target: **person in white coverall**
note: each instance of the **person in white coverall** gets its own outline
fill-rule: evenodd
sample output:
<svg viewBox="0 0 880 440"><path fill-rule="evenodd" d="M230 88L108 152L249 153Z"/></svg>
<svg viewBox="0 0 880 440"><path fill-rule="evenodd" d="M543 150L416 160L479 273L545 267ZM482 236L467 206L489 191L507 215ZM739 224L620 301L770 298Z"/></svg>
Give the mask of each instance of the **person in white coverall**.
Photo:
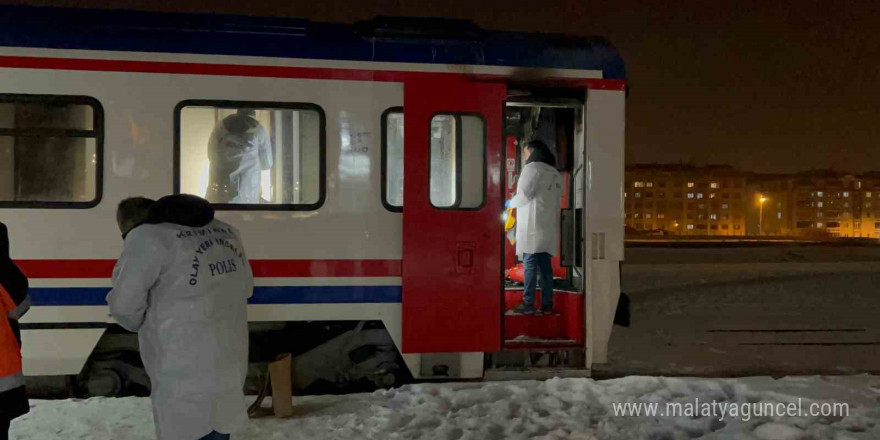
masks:
<svg viewBox="0 0 880 440"><path fill-rule="evenodd" d="M524 291L522 303L513 310L516 314L534 314L537 273L541 274L542 295L540 313L547 314L553 313L553 274L551 256L556 255L559 247L562 185L562 177L555 167L555 156L543 142L534 139L524 150L525 165L518 180L516 195L507 203L507 207L517 209L517 220L515 242L517 256L522 258L524 265Z"/></svg>
<svg viewBox="0 0 880 440"><path fill-rule="evenodd" d="M254 109L240 109L234 114L226 117L215 127L209 140L208 151L210 164L209 173L209 182L206 198L213 203L261 203L261 170L270 170L273 164L273 149L268 132L255 118L256 113ZM269 198L268 194L262 198Z"/></svg>
<svg viewBox="0 0 880 440"><path fill-rule="evenodd" d="M190 195L166 196L154 203L144 198L128 199L119 204L117 219L124 238L124 250L114 269L112 290L107 297L112 315L121 326L138 334L141 356L150 379L153 416L158 440L226 439L248 421L243 388L248 365L248 336L246 304L253 291L253 277L238 230L214 218L214 210L206 200Z"/></svg>

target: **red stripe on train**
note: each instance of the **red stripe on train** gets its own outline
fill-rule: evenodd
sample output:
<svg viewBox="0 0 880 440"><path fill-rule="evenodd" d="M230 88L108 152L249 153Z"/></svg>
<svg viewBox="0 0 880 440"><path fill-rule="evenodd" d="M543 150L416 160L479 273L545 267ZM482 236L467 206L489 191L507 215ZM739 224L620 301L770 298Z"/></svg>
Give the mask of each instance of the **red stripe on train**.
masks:
<svg viewBox="0 0 880 440"><path fill-rule="evenodd" d="M408 78L431 78L440 79L462 75L455 73L395 71L298 67L175 62L62 58L14 56L0 56L0 67L36 69L152 73L263 77L391 82L403 82ZM590 89L624 91L626 86L625 80L615 79L585 78L541 78L541 84L565 87L586 87ZM500 75L478 74L469 76L489 81L501 79Z"/></svg>
<svg viewBox="0 0 880 440"><path fill-rule="evenodd" d="M298 277L401 277L402 267L402 260L250 260L255 277L266 278ZM110 278L116 261L112 260L16 260L15 262L29 278Z"/></svg>

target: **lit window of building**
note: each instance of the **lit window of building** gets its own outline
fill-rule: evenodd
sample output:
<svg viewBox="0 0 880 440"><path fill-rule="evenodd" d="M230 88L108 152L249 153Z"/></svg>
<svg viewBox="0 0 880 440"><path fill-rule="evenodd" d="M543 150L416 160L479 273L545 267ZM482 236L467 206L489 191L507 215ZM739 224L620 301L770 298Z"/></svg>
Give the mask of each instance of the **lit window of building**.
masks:
<svg viewBox="0 0 880 440"><path fill-rule="evenodd" d="M709 196L710 199L714 199L716 196L716 194L714 193L710 193Z"/></svg>
<svg viewBox="0 0 880 440"><path fill-rule="evenodd" d="M817 195L817 197L824 197L824 193L821 191L820 191L816 193Z"/></svg>
<svg viewBox="0 0 880 440"><path fill-rule="evenodd" d="M688 193L687 196L689 199L693 199L694 197L694 193Z"/></svg>
<svg viewBox="0 0 880 440"><path fill-rule="evenodd" d="M777 219L782 219L782 214L783 213L779 212L777 214Z"/></svg>
<svg viewBox="0 0 880 440"><path fill-rule="evenodd" d="M823 227L823 223L821 222L817 222L816 225L817 228L821 228Z"/></svg>
<svg viewBox="0 0 880 440"><path fill-rule="evenodd" d="M688 182L687 185L688 188L693 188L695 186L694 182Z"/></svg>
<svg viewBox="0 0 880 440"><path fill-rule="evenodd" d="M694 229L694 225L692 224L688 224L687 227L688 230L692 230Z"/></svg>
<svg viewBox="0 0 880 440"><path fill-rule="evenodd" d="M639 188L644 187L644 182L640 181L635 181L633 185L634 187Z"/></svg>
<svg viewBox="0 0 880 440"><path fill-rule="evenodd" d="M652 218L652 214L650 213L646 213L645 215L645 219L650 219Z"/></svg>
<svg viewBox="0 0 880 440"><path fill-rule="evenodd" d="M865 195L866 198L870 198L872 197L872 193L870 192L866 192Z"/></svg>
<svg viewBox="0 0 880 440"><path fill-rule="evenodd" d="M627 192L624 192L624 197L626 198L628 196Z"/></svg>
<svg viewBox="0 0 880 440"><path fill-rule="evenodd" d="M843 197L848 198L850 194L847 190L846 192L843 192Z"/></svg>
<svg viewBox="0 0 880 440"><path fill-rule="evenodd" d="M701 199L703 198L703 194L701 193L697 193L697 199Z"/></svg>
<svg viewBox="0 0 880 440"><path fill-rule="evenodd" d="M820 208L824 207L823 206L823 201L822 203L821 201L817 203L817 206Z"/></svg>
<svg viewBox="0 0 880 440"><path fill-rule="evenodd" d="M715 220L717 220L717 214L710 214L710 219Z"/></svg>
<svg viewBox="0 0 880 440"><path fill-rule="evenodd" d="M641 194L640 192L636 192L635 194L634 192L634 197L637 198L641 198Z"/></svg>
<svg viewBox="0 0 880 440"><path fill-rule="evenodd" d="M721 205L722 209L728 209L729 207L729 205L727 204L723 204Z"/></svg>
<svg viewBox="0 0 880 440"><path fill-rule="evenodd" d="M665 214L661 213L656 215L658 219L663 219L665 218Z"/></svg>
<svg viewBox="0 0 880 440"><path fill-rule="evenodd" d="M653 182L647 182L645 186L649 188L653 187Z"/></svg>
<svg viewBox="0 0 880 440"><path fill-rule="evenodd" d="M719 188L719 184L717 182L713 182L711 183L710 184L710 188L716 189Z"/></svg>
<svg viewBox="0 0 880 440"><path fill-rule="evenodd" d="M633 216L633 218L637 219L640 218L640 214L638 213L634 213Z"/></svg>

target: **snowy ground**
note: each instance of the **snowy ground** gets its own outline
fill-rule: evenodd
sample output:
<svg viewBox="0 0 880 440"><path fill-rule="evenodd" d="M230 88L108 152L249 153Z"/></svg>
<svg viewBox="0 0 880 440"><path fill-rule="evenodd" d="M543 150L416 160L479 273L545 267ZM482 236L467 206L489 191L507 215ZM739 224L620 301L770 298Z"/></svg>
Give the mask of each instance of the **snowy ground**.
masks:
<svg viewBox="0 0 880 440"><path fill-rule="evenodd" d="M880 290L880 247L834 247L773 246L756 248L701 249L655 248L627 248L622 279L623 291L630 295L632 308L632 328L614 327L609 347L609 364L598 367L593 375L618 377L632 374L723 377L750 375L788 375L880 373Z"/></svg>
<svg viewBox="0 0 880 440"><path fill-rule="evenodd" d="M666 440L689 439L852 440L880 438L880 376L861 375L836 377L796 377L777 380L765 377L734 379L701 379L633 377L603 381L584 379L554 379L543 382L534 381L411 385L392 390L359 395L295 397L295 416L288 420L268 418L254 419L235 439L441 439L493 439ZM83 401L33 401L31 414L12 422L12 438L20 440L85 439L154 439L148 398L95 398ZM694 403L696 398L701 403L795 403L802 398L802 407L818 402L835 402L849 404L849 415L780 417L753 416L748 419L728 415L721 421L719 416L631 417L615 415L613 404L658 402L662 412L666 402Z"/></svg>

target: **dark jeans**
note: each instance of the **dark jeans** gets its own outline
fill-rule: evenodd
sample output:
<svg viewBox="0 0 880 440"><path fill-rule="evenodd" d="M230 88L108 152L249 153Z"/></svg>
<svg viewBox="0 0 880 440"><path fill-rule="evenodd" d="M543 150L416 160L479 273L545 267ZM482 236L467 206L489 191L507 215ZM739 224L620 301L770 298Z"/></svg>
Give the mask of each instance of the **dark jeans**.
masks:
<svg viewBox="0 0 880 440"><path fill-rule="evenodd" d="M523 254L524 270L524 284L523 305L527 307L534 307L535 299L535 293L537 285L537 276L536 272L540 272L541 277L542 295L542 308L552 308L553 304L553 273L550 253L538 253L536 254Z"/></svg>
<svg viewBox="0 0 880 440"><path fill-rule="evenodd" d="M212 431L212 432L204 436L197 440L229 440L230 438L230 434L222 434L216 431Z"/></svg>

